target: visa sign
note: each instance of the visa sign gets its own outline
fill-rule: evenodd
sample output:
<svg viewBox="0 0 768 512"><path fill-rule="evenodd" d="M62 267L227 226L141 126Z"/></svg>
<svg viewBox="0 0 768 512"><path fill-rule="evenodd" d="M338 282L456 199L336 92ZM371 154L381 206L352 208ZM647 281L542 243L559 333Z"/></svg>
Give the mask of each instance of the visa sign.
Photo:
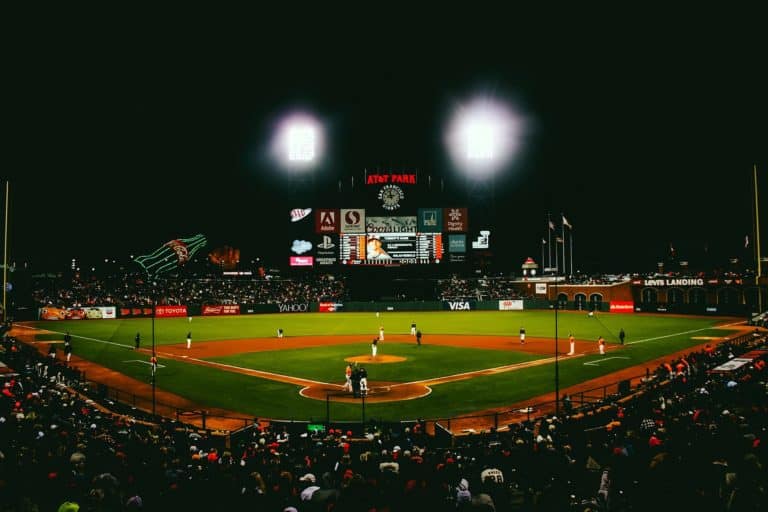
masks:
<svg viewBox="0 0 768 512"><path fill-rule="evenodd" d="M472 305L470 301L446 301L442 304L444 304L444 309L455 311L468 311L472 310Z"/></svg>

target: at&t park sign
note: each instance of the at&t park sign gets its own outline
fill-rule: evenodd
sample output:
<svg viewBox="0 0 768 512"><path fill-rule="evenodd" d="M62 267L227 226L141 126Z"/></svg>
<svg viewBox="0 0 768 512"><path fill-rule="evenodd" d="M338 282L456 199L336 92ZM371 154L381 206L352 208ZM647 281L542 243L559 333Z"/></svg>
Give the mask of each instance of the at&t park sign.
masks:
<svg viewBox="0 0 768 512"><path fill-rule="evenodd" d="M398 184L417 185L417 175L414 173L385 173L383 174L366 174L366 185Z"/></svg>

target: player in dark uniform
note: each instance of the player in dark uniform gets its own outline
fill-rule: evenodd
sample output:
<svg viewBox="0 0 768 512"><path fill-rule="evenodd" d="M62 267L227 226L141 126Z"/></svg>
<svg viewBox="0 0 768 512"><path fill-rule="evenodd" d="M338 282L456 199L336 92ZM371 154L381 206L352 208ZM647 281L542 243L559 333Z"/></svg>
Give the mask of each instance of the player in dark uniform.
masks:
<svg viewBox="0 0 768 512"><path fill-rule="evenodd" d="M421 346L422 334L420 330L417 330L416 332L416 336L417 346Z"/></svg>
<svg viewBox="0 0 768 512"><path fill-rule="evenodd" d="M140 341L141 337L139 332L137 332L135 338L134 342L135 346L134 350L139 350L140 345Z"/></svg>
<svg viewBox="0 0 768 512"><path fill-rule="evenodd" d="M65 336L64 351L67 363L69 363L71 359L72 351L72 346L69 339L68 341Z"/></svg>
<svg viewBox="0 0 768 512"><path fill-rule="evenodd" d="M525 334L526 336L525 328L523 327L521 327L519 332L520 338L520 343L523 344L525 343Z"/></svg>
<svg viewBox="0 0 768 512"><path fill-rule="evenodd" d="M352 384L353 396L356 398L360 396L360 370L356 363L352 369L351 380Z"/></svg>
<svg viewBox="0 0 768 512"><path fill-rule="evenodd" d="M625 336L625 332L622 327L619 334L620 344L623 345L625 340L626 334Z"/></svg>

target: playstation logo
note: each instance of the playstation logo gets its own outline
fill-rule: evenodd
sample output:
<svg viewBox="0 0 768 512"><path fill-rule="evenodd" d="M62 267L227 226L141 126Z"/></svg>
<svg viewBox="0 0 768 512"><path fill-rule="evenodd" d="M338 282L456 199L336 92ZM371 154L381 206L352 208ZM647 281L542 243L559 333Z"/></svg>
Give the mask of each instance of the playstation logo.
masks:
<svg viewBox="0 0 768 512"><path fill-rule="evenodd" d="M331 242L331 237L327 235L325 235L324 234L322 243L321 243L316 246L321 249L331 249L335 247L335 244Z"/></svg>

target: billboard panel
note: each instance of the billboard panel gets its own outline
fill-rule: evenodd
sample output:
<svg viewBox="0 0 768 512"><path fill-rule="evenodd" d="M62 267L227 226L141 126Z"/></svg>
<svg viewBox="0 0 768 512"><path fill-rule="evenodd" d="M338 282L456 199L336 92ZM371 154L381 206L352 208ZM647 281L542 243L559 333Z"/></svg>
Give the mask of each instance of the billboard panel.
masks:
<svg viewBox="0 0 768 512"><path fill-rule="evenodd" d="M155 309L156 317L180 317L187 316L187 305L175 306L158 305Z"/></svg>
<svg viewBox="0 0 768 512"><path fill-rule="evenodd" d="M316 265L334 265L337 261L337 256L339 249L338 236L325 234L320 237L316 244Z"/></svg>
<svg viewBox="0 0 768 512"><path fill-rule="evenodd" d="M289 260L289 265L293 267L298 266L313 266L314 262L314 256L291 256Z"/></svg>
<svg viewBox="0 0 768 512"><path fill-rule="evenodd" d="M340 213L339 209L320 209L316 211L315 224L315 229L317 234L334 233L339 233Z"/></svg>
<svg viewBox="0 0 768 512"><path fill-rule="evenodd" d="M418 232L423 233L439 233L443 231L443 216L442 218L443 210L440 208L420 208L417 215L418 223Z"/></svg>
<svg viewBox="0 0 768 512"><path fill-rule="evenodd" d="M468 232L468 212L467 208L445 208L443 213L444 223L445 232Z"/></svg>
<svg viewBox="0 0 768 512"><path fill-rule="evenodd" d="M365 233L366 220L365 215L365 209L340 209L340 233L349 233L360 234Z"/></svg>
<svg viewBox="0 0 768 512"><path fill-rule="evenodd" d="M98 319L116 319L116 307L111 306L109 307L72 307L64 308L48 307L40 308L38 312L39 319L44 320L75 320Z"/></svg>
<svg viewBox="0 0 768 512"><path fill-rule="evenodd" d="M344 308L342 303L323 302L319 302L319 312L335 312L339 311Z"/></svg>
<svg viewBox="0 0 768 512"><path fill-rule="evenodd" d="M403 216L401 217L366 217L366 229L368 233L417 233L417 217L413 216Z"/></svg>
<svg viewBox="0 0 768 512"><path fill-rule="evenodd" d="M621 313L634 313L634 301L610 301L610 312Z"/></svg>
<svg viewBox="0 0 768 512"><path fill-rule="evenodd" d="M511 300L498 300L498 306L499 310L504 311L514 311L523 310L524 308L523 304L523 300Z"/></svg>
<svg viewBox="0 0 768 512"><path fill-rule="evenodd" d="M449 245L448 249L449 253L466 253L466 235L455 235L453 234L448 236Z"/></svg>
<svg viewBox="0 0 768 512"><path fill-rule="evenodd" d="M202 308L202 315L205 316L232 315L240 315L240 306L237 304L233 305L204 305Z"/></svg>

